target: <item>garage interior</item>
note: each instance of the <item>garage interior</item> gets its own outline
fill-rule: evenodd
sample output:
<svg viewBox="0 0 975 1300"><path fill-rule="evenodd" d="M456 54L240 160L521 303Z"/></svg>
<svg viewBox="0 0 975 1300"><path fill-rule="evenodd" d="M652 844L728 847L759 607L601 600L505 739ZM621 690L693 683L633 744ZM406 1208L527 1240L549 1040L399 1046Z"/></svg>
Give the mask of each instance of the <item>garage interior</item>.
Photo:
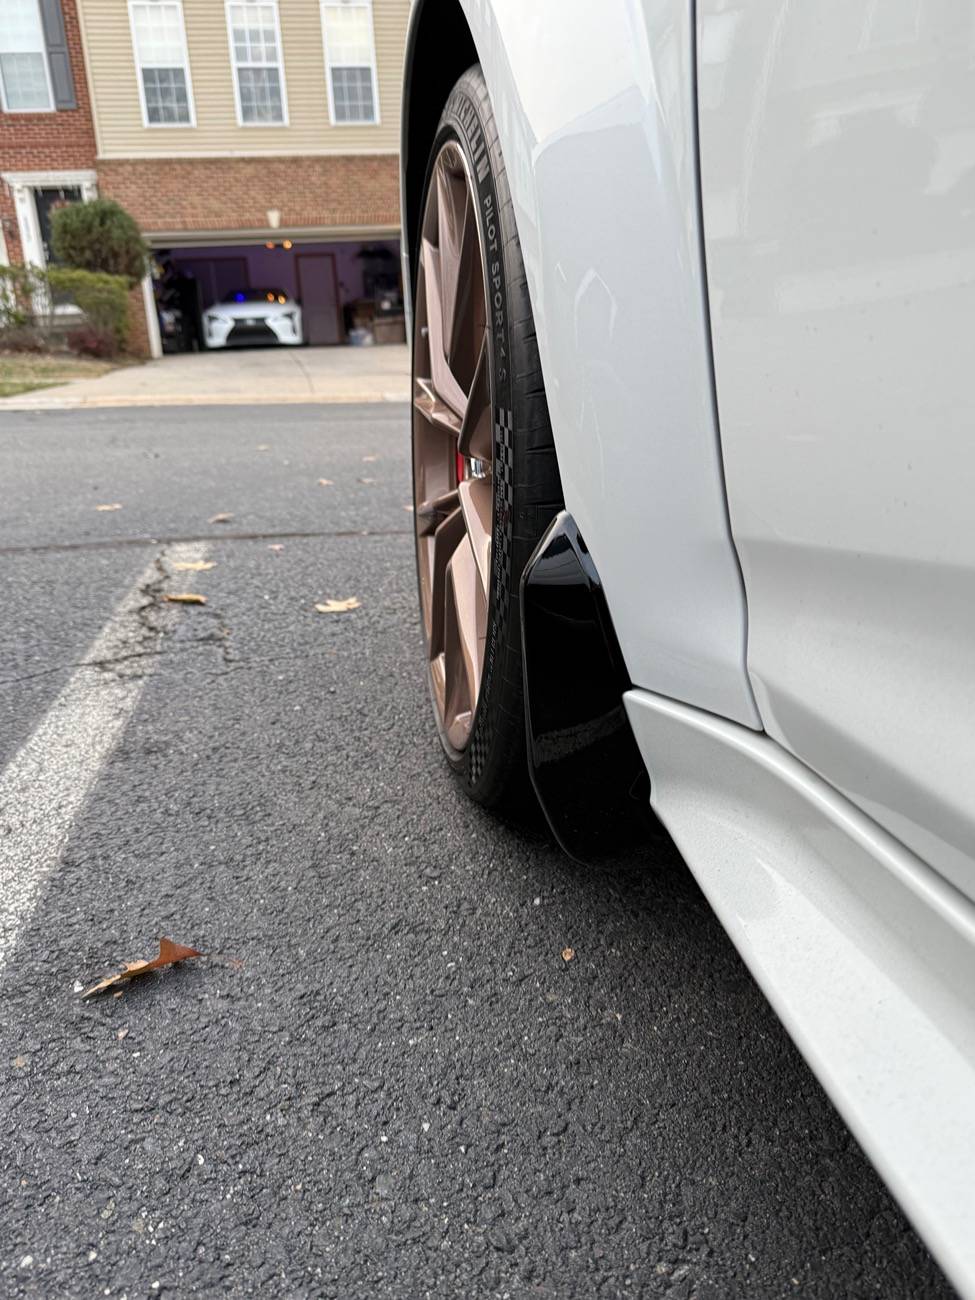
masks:
<svg viewBox="0 0 975 1300"><path fill-rule="evenodd" d="M361 239L326 242L300 241L290 237L271 237L259 243L208 244L155 247L153 277L163 348L168 352L200 350L203 346L202 314L232 293L249 288L268 288L285 294L301 305L304 342L312 346L361 345L406 342L398 238Z"/></svg>

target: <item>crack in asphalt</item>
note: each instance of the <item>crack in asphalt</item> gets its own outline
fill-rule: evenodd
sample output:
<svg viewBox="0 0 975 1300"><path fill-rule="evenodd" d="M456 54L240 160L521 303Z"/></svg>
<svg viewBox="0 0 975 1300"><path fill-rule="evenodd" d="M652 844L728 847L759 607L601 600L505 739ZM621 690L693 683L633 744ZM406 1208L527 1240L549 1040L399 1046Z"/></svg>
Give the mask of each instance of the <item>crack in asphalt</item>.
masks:
<svg viewBox="0 0 975 1300"><path fill-rule="evenodd" d="M196 617L216 621L217 629L202 635L190 638L179 647L165 645L164 638L175 627L172 617L175 606L165 600L165 588L174 575L166 566L166 552L165 548L153 561L157 576L137 588L143 602L127 615L138 622L130 641L136 648L100 658L89 658L57 664L38 672L0 679L0 688L20 685L65 671L92 669L113 677L143 676L143 673L124 673L124 667L142 660L152 660L161 656L203 646L219 645L224 666L230 668L238 664L230 645L230 630L225 623L223 614L218 609L200 608Z"/></svg>

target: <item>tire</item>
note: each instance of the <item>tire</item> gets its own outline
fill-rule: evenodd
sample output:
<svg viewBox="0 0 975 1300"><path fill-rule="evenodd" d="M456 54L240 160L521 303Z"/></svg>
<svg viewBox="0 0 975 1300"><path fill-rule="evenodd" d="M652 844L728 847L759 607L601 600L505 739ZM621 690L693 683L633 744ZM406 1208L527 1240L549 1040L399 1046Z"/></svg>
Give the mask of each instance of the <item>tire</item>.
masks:
<svg viewBox="0 0 975 1300"><path fill-rule="evenodd" d="M562 507L562 493L522 255L495 121L481 67L473 66L457 81L444 109L429 159L414 266L415 306L413 364L415 403L413 430L418 573L435 717L447 761L467 794L479 804L517 820L536 807L526 760L519 584L521 574L550 521ZM487 587L485 636L476 643L482 656L476 700L462 728L444 702L450 688L440 683L437 654L441 642L450 648L449 617L443 613L443 633L438 637L436 597L459 587L453 573L439 583L428 555L441 535L451 529L450 500L441 497L441 515L431 515L428 452L438 399L417 371L433 366L432 272L426 262L434 256L424 239L424 232L438 230L443 245L443 218L430 219L432 196L442 206L461 202L454 197L457 178L452 168L466 174L470 198L463 222L476 213L481 283L474 254L468 252L470 290L461 286L466 243L456 257L461 266L451 319L461 321L459 301L467 302L477 329L476 293L483 293L490 410L479 417L482 440L492 439L490 571L483 561L481 588ZM458 494L488 490L468 467L481 471L487 463L474 457L464 462L458 454L455 483ZM448 256L438 244L436 285L446 283ZM488 399L476 369L467 402L473 407L475 387ZM439 173L449 178L443 190L436 190ZM445 297L440 302L440 316L446 321ZM445 651L445 680L452 680Z"/></svg>

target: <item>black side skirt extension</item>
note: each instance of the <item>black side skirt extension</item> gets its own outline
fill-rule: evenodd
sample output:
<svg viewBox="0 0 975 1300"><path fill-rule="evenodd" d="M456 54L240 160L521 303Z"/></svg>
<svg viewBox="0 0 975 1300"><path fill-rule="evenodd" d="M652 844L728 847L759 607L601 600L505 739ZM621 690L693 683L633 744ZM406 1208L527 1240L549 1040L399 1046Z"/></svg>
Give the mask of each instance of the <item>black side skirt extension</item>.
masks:
<svg viewBox="0 0 975 1300"><path fill-rule="evenodd" d="M553 834L567 854L586 863L617 855L646 840L652 819L649 807L649 780L621 701L630 684L597 571L573 518L563 511L555 518L538 545L521 579L521 599L524 678L528 755L533 784Z"/></svg>

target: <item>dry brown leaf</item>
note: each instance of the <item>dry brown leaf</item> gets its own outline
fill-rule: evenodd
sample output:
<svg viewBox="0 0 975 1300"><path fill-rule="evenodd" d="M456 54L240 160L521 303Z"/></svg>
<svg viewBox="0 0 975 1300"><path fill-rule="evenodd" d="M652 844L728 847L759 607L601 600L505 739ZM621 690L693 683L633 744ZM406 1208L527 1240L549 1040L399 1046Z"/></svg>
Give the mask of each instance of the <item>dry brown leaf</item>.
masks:
<svg viewBox="0 0 975 1300"><path fill-rule="evenodd" d="M173 603L199 605L205 605L208 599L203 595L196 593L167 593L164 598L168 602Z"/></svg>
<svg viewBox="0 0 975 1300"><path fill-rule="evenodd" d="M284 547L283 544L269 544L268 549L277 552L283 551Z"/></svg>
<svg viewBox="0 0 975 1300"><path fill-rule="evenodd" d="M260 452L266 452L270 450L270 446L266 444L261 444L256 447L256 450Z"/></svg>
<svg viewBox="0 0 975 1300"><path fill-rule="evenodd" d="M414 506L411 504L404 504L402 508L407 512L414 513Z"/></svg>
<svg viewBox="0 0 975 1300"><path fill-rule="evenodd" d="M357 480L363 484L371 484L377 481L373 478L369 477L361 477Z"/></svg>
<svg viewBox="0 0 975 1300"><path fill-rule="evenodd" d="M175 571L190 571L195 572L208 571L215 567L216 562L199 560L197 561L174 562L171 567Z"/></svg>
<svg viewBox="0 0 975 1300"><path fill-rule="evenodd" d="M319 478L318 485L323 486L329 486L333 485L333 481L326 478Z"/></svg>
<svg viewBox="0 0 975 1300"><path fill-rule="evenodd" d="M120 510L122 507L121 503L110 503L108 504L100 504L95 506L95 510L99 512L107 512Z"/></svg>
<svg viewBox="0 0 975 1300"><path fill-rule="evenodd" d="M563 961L567 963L572 961L575 957L575 950L571 947L567 947L562 950L561 955Z"/></svg>
<svg viewBox="0 0 975 1300"><path fill-rule="evenodd" d="M362 457L363 462L366 463L376 462L381 458L377 455L367 455Z"/></svg>
<svg viewBox="0 0 975 1300"><path fill-rule="evenodd" d="M125 970L104 979L83 992L82 997L86 998L96 993L150 972L188 959L205 955L201 952L192 948L175 943L168 938L162 937L159 941L159 955L150 961L125 962Z"/></svg>
<svg viewBox="0 0 975 1300"><path fill-rule="evenodd" d="M122 1041L129 1034L129 1029L126 1027L118 1030L116 1036L119 1041Z"/></svg>
<svg viewBox="0 0 975 1300"><path fill-rule="evenodd" d="M231 513L218 513L211 517L208 522L212 524L225 524L231 522L235 516Z"/></svg>
<svg viewBox="0 0 975 1300"><path fill-rule="evenodd" d="M13 1064L15 1068L24 1068L27 1064L27 1059L24 1055L19 1055L13 1059Z"/></svg>
<svg viewBox="0 0 975 1300"><path fill-rule="evenodd" d="M360 607L361 603L357 597L351 597L346 599L330 599L324 602L315 605L316 611L322 613L336 613L349 611Z"/></svg>

